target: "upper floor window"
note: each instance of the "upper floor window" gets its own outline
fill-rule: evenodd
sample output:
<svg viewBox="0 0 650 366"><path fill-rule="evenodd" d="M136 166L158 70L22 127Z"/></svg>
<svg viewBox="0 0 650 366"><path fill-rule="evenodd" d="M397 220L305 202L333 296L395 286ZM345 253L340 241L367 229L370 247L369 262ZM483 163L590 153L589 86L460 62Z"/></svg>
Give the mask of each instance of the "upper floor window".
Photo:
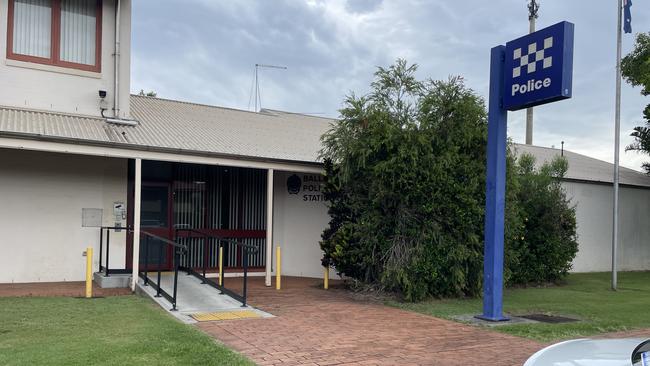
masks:
<svg viewBox="0 0 650 366"><path fill-rule="evenodd" d="M23 61L67 67L96 72L100 72L101 50L101 0L9 0L8 35L7 58Z"/></svg>

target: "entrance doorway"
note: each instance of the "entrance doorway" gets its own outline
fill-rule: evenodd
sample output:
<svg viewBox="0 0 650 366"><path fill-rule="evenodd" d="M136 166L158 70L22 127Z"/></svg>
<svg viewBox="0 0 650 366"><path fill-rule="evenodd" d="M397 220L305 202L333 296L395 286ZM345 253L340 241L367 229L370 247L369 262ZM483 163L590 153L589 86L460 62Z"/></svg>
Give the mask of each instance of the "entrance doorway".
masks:
<svg viewBox="0 0 650 366"><path fill-rule="evenodd" d="M265 264L266 234L266 171L257 169L146 161L142 162L141 215L141 229L155 235L188 246L188 252L182 257L180 266L191 268L206 268L210 272L216 271L218 265L216 256L218 244L217 238L232 239L257 248L255 254L249 257L250 270L262 270ZM152 269L172 270L173 265L173 249L167 244L162 253L158 252L159 243L153 238L146 239L142 236L140 247L140 264L144 263L147 248L144 240L149 240L149 263ZM224 246L224 269L232 271L242 271L242 252L234 246L229 244ZM133 182L134 172L130 171L130 199L133 200ZM177 232L176 228L199 230L199 233ZM128 240L127 253L132 253L132 236ZM129 212L129 225L132 225L132 212ZM127 263L131 263L130 254L127 254ZM132 202L126 206L133 207Z"/></svg>
<svg viewBox="0 0 650 366"><path fill-rule="evenodd" d="M173 240L173 236L171 220L171 211L172 203L169 185L164 183L157 183L143 182L141 192L141 228L145 231L168 240ZM140 265L142 266L148 258L148 268L168 270L171 269L173 256L172 247L166 245L157 239L144 236L140 246Z"/></svg>

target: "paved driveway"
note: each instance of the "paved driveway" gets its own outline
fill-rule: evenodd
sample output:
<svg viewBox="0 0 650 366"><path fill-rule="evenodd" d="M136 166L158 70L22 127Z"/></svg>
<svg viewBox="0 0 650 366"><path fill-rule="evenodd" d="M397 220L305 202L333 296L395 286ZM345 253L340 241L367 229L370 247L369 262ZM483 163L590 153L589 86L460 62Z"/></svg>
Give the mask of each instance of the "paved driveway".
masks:
<svg viewBox="0 0 650 366"><path fill-rule="evenodd" d="M272 288L265 288L261 278L251 280L250 303L277 316L273 318L198 323L199 327L225 344L247 356L260 365L493 365L520 365L542 345L533 341L372 303L355 300L344 290L323 290L316 287L318 280L298 278L283 278L283 288L280 292Z"/></svg>

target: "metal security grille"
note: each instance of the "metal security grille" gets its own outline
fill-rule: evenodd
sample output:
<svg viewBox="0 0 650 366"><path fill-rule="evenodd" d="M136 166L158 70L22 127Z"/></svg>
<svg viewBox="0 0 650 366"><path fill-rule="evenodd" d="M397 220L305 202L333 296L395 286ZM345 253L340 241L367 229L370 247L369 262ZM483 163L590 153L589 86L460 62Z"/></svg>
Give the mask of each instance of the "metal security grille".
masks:
<svg viewBox="0 0 650 366"><path fill-rule="evenodd" d="M174 224L180 227L187 227L202 230L227 238L236 239L240 242L256 246L260 250L255 254L249 256L249 266L254 267L263 267L265 263L265 237L260 237L259 232L266 230L266 171L253 169L220 167L180 164L175 167L173 187ZM205 260L209 269L217 269L218 244L216 239L197 237L192 238L179 238L180 243L187 245L188 251L183 260L182 266L194 268L202 267ZM233 244L225 244L224 249L224 268L242 267L242 252Z"/></svg>

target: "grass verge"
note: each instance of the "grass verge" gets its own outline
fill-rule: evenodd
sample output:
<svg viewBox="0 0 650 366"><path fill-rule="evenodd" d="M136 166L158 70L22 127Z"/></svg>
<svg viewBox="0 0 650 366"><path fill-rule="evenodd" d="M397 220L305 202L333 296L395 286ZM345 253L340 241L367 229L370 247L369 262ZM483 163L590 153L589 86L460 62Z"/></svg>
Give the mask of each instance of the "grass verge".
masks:
<svg viewBox="0 0 650 366"><path fill-rule="evenodd" d="M60 298L0 298L0 365L253 365L250 361L226 348L193 327L180 323L147 299L135 296L120 296L97 299Z"/></svg>
<svg viewBox="0 0 650 366"><path fill-rule="evenodd" d="M522 324L497 326L494 330L546 342L589 336L607 332L622 331L640 328L650 328L650 317L647 312L650 307L650 272L620 272L618 291L610 291L610 273L569 274L565 285L540 288L527 288L507 289L504 294L504 313L518 315L539 313L580 318L580 322L557 324ZM434 316L451 319L454 315L479 314L483 311L481 299L445 299L441 300L430 300L417 303L404 303L388 300L387 305Z"/></svg>

